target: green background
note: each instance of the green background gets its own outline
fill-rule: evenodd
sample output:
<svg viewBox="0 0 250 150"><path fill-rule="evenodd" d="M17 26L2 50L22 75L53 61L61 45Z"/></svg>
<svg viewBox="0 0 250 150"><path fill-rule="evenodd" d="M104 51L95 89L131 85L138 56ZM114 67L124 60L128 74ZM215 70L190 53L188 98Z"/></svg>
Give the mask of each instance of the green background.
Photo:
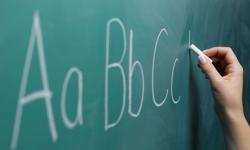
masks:
<svg viewBox="0 0 250 150"><path fill-rule="evenodd" d="M245 73L244 84L244 102L246 118L250 120L249 94L250 86L249 68L250 64L250 19L249 15L250 2L246 0L129 0L51 0L0 0L0 149L10 149L23 70L31 33L34 13L39 12L49 86L52 93L52 105L58 137L56 141L52 141L48 123L47 113L44 98L25 105L22 115L17 149L24 150L37 149L35 150L54 149L76 150L80 149L91 150L105 149L110 150L136 150L140 149L149 150L219 150L224 149L222 131L217 117L213 109L213 101L208 82L198 68L196 55L188 50L189 40L202 49L220 45L232 47L244 68ZM143 105L140 115L135 118L128 113L128 84L126 88L126 103L123 115L118 125L106 131L104 121L105 73L106 39L106 26L108 21L115 17L119 18L125 27L127 46L123 64L126 76L126 83L128 83L128 65L129 31L133 29L133 61L139 60L143 68L145 80L145 87ZM69 130L64 124L60 108L61 102L61 93L64 80L68 71L72 67L77 67L83 73L83 102L82 106L83 124ZM112 122L116 120L121 109L122 99L122 85L119 69L111 69L109 79L109 121ZM38 56L37 41L34 48L26 94L42 89L41 75ZM118 61L122 56L123 41L120 27L113 23L110 40L110 63ZM67 93L67 113L71 121L75 118L77 106L77 76L73 75L70 81ZM155 44L157 36L162 28L167 28L168 35L161 35L155 59L155 97L159 103L163 98L168 88L169 94L167 99L161 107L156 107L153 102L152 93L152 64ZM135 68L132 87L132 110L136 111L140 103L141 89L141 78L139 70ZM180 59L176 64L173 89L175 97L181 96L181 101L175 105L172 101L170 91L172 66L176 58Z"/></svg>

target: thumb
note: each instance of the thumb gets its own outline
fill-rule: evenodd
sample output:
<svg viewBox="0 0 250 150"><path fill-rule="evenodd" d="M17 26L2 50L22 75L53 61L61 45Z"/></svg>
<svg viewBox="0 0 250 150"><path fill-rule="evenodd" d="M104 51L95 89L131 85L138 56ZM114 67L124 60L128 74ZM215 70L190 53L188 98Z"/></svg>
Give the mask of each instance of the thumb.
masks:
<svg viewBox="0 0 250 150"><path fill-rule="evenodd" d="M212 84L213 86L217 85L215 84L222 79L221 75L219 73L211 62L209 61L207 56L205 55L201 55L197 58L199 58L199 63L200 67L204 73L205 73Z"/></svg>

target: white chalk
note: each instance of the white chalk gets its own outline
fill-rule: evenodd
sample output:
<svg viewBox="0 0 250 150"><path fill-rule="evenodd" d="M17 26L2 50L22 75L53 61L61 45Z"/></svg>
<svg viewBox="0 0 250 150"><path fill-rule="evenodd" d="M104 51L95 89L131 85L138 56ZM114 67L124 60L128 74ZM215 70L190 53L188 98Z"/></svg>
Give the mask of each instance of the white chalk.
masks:
<svg viewBox="0 0 250 150"><path fill-rule="evenodd" d="M207 56L198 48L193 44L191 44L190 49L191 49L199 56L205 56L207 59L208 60L212 63L213 62L212 59L211 59Z"/></svg>

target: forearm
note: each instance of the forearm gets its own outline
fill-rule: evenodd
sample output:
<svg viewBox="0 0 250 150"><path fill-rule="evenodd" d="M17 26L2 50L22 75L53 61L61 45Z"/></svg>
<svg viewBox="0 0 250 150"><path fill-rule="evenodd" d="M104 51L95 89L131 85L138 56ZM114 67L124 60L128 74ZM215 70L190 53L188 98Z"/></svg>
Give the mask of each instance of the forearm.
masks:
<svg viewBox="0 0 250 150"><path fill-rule="evenodd" d="M226 147L227 150L250 150L250 128L243 113L244 112L239 112L235 113L231 112L225 112L227 113L220 114L220 121L221 119L224 135L224 136Z"/></svg>

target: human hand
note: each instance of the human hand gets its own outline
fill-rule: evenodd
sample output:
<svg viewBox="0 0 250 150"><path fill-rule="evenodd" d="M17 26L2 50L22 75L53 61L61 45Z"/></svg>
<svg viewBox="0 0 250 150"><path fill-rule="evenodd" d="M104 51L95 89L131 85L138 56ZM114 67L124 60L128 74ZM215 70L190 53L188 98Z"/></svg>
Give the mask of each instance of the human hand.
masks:
<svg viewBox="0 0 250 150"><path fill-rule="evenodd" d="M215 109L220 118L222 119L226 116L227 117L231 115L243 115L242 93L243 85L243 69L236 57L231 48L221 47L216 47L203 51L205 55L213 59L213 64L208 61L204 56L199 56L199 66L210 82L215 100Z"/></svg>

